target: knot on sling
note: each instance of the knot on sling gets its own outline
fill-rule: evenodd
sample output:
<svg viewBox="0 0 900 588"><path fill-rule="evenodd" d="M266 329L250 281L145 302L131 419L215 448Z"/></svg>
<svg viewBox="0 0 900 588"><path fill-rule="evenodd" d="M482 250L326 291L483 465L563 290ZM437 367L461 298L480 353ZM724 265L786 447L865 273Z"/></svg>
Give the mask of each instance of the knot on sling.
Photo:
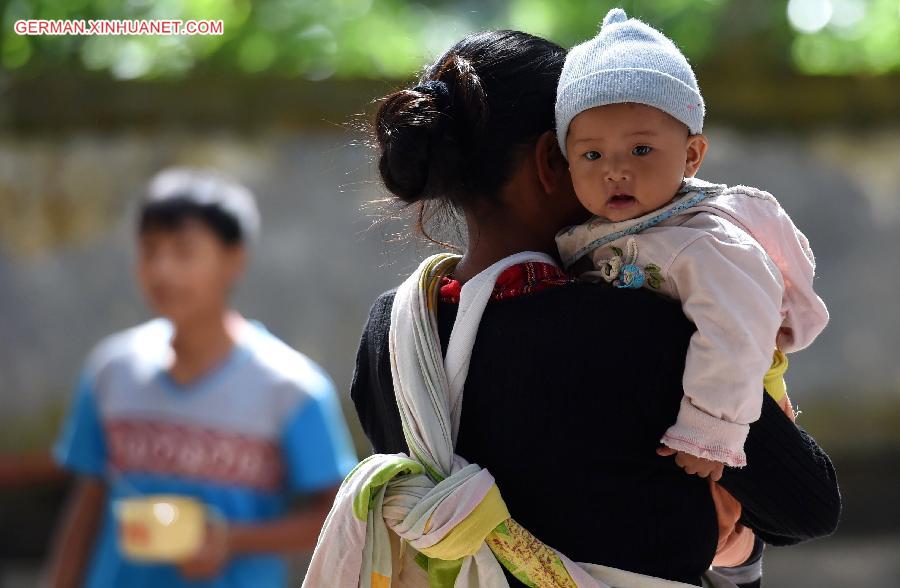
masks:
<svg viewBox="0 0 900 588"><path fill-rule="evenodd" d="M397 478L387 484L383 504L383 516L386 524L413 547L427 557L445 560L455 560L475 554L492 531L510 516L491 473L474 464L470 464L436 484L422 474Z"/></svg>

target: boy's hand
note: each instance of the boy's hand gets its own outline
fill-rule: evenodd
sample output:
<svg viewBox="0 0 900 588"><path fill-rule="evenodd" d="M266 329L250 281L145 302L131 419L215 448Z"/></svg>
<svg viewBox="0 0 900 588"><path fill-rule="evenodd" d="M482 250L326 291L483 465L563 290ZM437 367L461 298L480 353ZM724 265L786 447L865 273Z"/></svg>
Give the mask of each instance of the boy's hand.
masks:
<svg viewBox="0 0 900 588"><path fill-rule="evenodd" d="M230 553L228 538L228 526L218 523L207 524L205 539L203 543L194 555L179 564L179 570L184 578L190 580L197 580L208 579L218 575L229 561Z"/></svg>
<svg viewBox="0 0 900 588"><path fill-rule="evenodd" d="M699 457L664 446L657 448L657 454L665 457L675 455L675 463L684 470L688 474L696 475L702 478L707 478L714 482L719 481L723 475L724 467L723 463Z"/></svg>

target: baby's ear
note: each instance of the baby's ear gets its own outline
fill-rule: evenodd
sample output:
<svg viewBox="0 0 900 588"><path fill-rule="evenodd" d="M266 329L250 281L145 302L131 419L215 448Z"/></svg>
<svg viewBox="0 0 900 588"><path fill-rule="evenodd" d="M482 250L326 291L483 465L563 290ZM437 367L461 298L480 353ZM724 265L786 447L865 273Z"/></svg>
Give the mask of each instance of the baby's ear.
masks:
<svg viewBox="0 0 900 588"><path fill-rule="evenodd" d="M708 148L708 141L704 134L695 134L689 136L687 141L686 156L684 175L686 177L692 177L696 174L703 162Z"/></svg>

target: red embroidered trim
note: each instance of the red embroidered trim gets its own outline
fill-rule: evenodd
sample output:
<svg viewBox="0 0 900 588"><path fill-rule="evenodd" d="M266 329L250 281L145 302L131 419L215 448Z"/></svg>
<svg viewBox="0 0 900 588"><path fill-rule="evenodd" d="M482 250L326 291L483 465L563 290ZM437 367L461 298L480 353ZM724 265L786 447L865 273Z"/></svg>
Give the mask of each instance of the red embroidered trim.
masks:
<svg viewBox="0 0 900 588"><path fill-rule="evenodd" d="M574 279L566 275L564 271L552 264L540 262L527 262L509 267L499 275L492 296L492 300L501 300L520 296L554 287L564 286L573 283ZM440 301L458 304L462 285L458 280L443 277L440 289Z"/></svg>
<svg viewBox="0 0 900 588"><path fill-rule="evenodd" d="M129 419L116 419L106 424L110 453L109 457L113 467L120 472L144 472L206 480L243 486L265 491L276 491L281 485L284 473L280 449L272 441L233 433L180 424Z"/></svg>

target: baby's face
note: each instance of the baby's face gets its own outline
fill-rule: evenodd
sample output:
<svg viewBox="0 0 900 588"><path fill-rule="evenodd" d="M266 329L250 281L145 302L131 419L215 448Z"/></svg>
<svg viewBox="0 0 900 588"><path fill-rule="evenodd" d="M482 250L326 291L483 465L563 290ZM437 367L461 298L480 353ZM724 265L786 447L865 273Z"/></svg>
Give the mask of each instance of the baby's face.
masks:
<svg viewBox="0 0 900 588"><path fill-rule="evenodd" d="M636 218L661 207L671 201L685 177L692 177L699 168L706 150L706 139L701 135L690 135L686 126L661 110L640 104L624 103L592 108L577 115L571 122L566 143L569 166L575 190L581 203L594 214L614 222Z"/></svg>

